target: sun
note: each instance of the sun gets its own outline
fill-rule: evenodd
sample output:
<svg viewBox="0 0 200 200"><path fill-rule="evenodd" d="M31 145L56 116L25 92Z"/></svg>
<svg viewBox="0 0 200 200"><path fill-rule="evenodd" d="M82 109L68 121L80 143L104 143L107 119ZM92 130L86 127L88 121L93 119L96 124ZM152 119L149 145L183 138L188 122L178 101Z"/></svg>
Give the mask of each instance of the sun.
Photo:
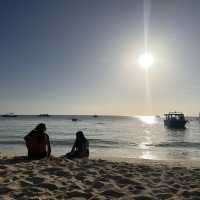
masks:
<svg viewBox="0 0 200 200"><path fill-rule="evenodd" d="M153 65L154 61L154 56L153 58L152 54L148 53L143 53L145 54L140 55L138 59L138 61L139 65L146 69L148 69Z"/></svg>

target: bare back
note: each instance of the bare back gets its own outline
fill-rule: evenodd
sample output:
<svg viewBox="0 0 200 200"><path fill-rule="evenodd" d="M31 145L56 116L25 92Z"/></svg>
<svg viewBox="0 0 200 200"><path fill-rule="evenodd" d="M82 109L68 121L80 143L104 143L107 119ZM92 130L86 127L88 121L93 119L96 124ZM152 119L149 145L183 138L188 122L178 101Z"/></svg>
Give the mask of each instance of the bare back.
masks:
<svg viewBox="0 0 200 200"><path fill-rule="evenodd" d="M49 156L51 151L49 139L49 136L45 133L44 132L44 137L42 139L38 140L38 138L37 134L34 134L28 135L25 137L26 145L28 150L28 154L31 155L44 155Z"/></svg>

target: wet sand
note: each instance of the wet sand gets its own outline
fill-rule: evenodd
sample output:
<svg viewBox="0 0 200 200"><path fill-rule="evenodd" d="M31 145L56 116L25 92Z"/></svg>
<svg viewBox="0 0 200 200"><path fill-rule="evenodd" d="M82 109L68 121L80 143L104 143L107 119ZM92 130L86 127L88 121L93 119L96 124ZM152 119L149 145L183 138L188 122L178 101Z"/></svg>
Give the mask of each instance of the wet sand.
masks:
<svg viewBox="0 0 200 200"><path fill-rule="evenodd" d="M136 160L132 159L131 162L125 162L122 160L112 159L108 160L92 159L75 160L73 161L61 158L57 158L53 157L49 160L45 159L34 161L29 161L24 157L5 157L0 159L0 199L4 200L17 199L23 200L27 199L42 200L64 199L79 200L103 200L107 199L132 200L132 199L139 200L163 200L161 199L180 200L184 199L191 200L200 200L200 166L198 162L194 164L178 163L156 161Z"/></svg>

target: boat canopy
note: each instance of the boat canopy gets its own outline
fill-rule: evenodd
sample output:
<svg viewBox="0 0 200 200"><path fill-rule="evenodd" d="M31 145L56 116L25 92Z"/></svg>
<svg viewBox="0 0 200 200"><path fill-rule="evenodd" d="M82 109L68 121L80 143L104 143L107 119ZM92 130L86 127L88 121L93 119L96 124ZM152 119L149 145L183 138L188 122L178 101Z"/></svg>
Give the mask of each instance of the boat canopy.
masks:
<svg viewBox="0 0 200 200"><path fill-rule="evenodd" d="M169 112L168 114L164 114L167 120L168 119L174 118L177 119L184 119L184 114L180 112Z"/></svg>

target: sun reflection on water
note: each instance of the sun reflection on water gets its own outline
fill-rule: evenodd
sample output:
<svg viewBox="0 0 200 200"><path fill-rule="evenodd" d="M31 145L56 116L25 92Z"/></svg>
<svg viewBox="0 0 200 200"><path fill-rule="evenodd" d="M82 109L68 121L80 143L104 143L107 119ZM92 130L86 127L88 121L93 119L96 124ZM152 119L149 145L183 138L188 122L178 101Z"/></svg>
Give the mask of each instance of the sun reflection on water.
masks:
<svg viewBox="0 0 200 200"><path fill-rule="evenodd" d="M157 122L157 120L155 116L141 116L140 115L139 120L146 124L156 124Z"/></svg>
<svg viewBox="0 0 200 200"><path fill-rule="evenodd" d="M151 151L144 151L140 157L143 159L150 159L155 160L156 158L152 153Z"/></svg>

